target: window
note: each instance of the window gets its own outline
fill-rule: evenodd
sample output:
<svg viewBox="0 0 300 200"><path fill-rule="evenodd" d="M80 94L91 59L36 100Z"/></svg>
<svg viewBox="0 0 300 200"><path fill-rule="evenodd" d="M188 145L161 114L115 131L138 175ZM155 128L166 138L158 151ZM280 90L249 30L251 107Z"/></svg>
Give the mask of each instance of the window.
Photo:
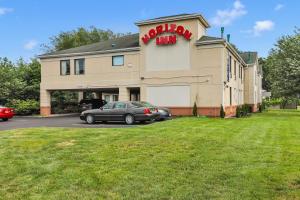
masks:
<svg viewBox="0 0 300 200"><path fill-rule="evenodd" d="M108 109L112 109L112 108L114 104L115 103L107 103L107 104L103 106L104 111L106 109L107 110Z"/></svg>
<svg viewBox="0 0 300 200"><path fill-rule="evenodd" d="M75 70L74 68L75 74L76 75L81 75L85 73L85 59L76 59L74 60L74 64Z"/></svg>
<svg viewBox="0 0 300 200"><path fill-rule="evenodd" d="M235 79L235 81L237 76L236 75L236 67L237 63L235 59L234 64L234 73Z"/></svg>
<svg viewBox="0 0 300 200"><path fill-rule="evenodd" d="M230 80L230 56L228 52L227 59L227 82L231 81Z"/></svg>
<svg viewBox="0 0 300 200"><path fill-rule="evenodd" d="M60 75L70 75L70 60L61 60L60 63Z"/></svg>
<svg viewBox="0 0 300 200"><path fill-rule="evenodd" d="M115 94L113 96L113 101L118 101L118 99L119 95Z"/></svg>
<svg viewBox="0 0 300 200"><path fill-rule="evenodd" d="M124 56L122 55L118 56L113 56L112 59L112 66L123 66L124 64Z"/></svg>
<svg viewBox="0 0 300 200"><path fill-rule="evenodd" d="M110 102L110 95L104 95L104 99L106 102Z"/></svg>
<svg viewBox="0 0 300 200"><path fill-rule="evenodd" d="M230 105L232 105L232 87L228 88L231 90L229 90L230 94L229 93L230 96Z"/></svg>
<svg viewBox="0 0 300 200"><path fill-rule="evenodd" d="M243 80L243 68L241 66L241 80Z"/></svg>
<svg viewBox="0 0 300 200"><path fill-rule="evenodd" d="M125 109L126 108L126 104L122 102L117 102L116 104L115 102L114 109Z"/></svg>
<svg viewBox="0 0 300 200"><path fill-rule="evenodd" d="M229 66L230 78L232 77L232 58L230 55L229 60Z"/></svg>

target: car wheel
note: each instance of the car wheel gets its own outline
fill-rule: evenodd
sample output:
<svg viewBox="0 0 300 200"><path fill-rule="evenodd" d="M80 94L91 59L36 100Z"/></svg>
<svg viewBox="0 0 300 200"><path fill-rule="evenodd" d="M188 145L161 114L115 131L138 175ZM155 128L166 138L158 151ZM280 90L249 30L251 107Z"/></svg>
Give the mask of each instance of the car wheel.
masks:
<svg viewBox="0 0 300 200"><path fill-rule="evenodd" d="M133 124L135 120L134 121L134 116L130 114L127 114L125 117L125 123L128 125L132 125Z"/></svg>
<svg viewBox="0 0 300 200"><path fill-rule="evenodd" d="M89 124L94 124L95 122L94 116L89 114L89 115L86 116L86 122Z"/></svg>
<svg viewBox="0 0 300 200"><path fill-rule="evenodd" d="M1 120L5 121L8 121L8 118L4 118Z"/></svg>

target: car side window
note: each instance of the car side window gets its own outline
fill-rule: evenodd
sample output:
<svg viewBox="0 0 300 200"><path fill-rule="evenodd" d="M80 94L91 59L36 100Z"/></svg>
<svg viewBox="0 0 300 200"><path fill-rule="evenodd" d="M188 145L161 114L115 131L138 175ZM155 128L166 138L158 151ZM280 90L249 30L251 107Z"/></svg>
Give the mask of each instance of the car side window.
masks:
<svg viewBox="0 0 300 200"><path fill-rule="evenodd" d="M126 108L126 104L122 102L117 102L116 104L115 102L114 109L125 109Z"/></svg>
<svg viewBox="0 0 300 200"><path fill-rule="evenodd" d="M107 103L107 104L103 106L104 111L106 109L112 109L113 105L113 103Z"/></svg>

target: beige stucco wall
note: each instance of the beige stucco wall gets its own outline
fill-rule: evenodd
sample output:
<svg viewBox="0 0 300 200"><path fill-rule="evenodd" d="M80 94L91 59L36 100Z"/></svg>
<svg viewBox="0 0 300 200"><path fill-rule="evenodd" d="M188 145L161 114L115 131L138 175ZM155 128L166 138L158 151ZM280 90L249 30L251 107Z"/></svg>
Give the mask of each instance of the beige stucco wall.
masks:
<svg viewBox="0 0 300 200"><path fill-rule="evenodd" d="M248 96L244 95L244 88L247 84L251 84L251 79L244 84L247 78L248 71L243 69L243 81L238 78L238 66L242 65L237 58L224 43L205 45L196 45L196 41L205 34L206 30L198 19L191 19L174 22L178 25L181 25L190 30L193 34L190 41L185 40L181 36L177 36L179 42L171 46L163 46L157 47L154 39L146 45L141 41L139 50L127 52L98 54L94 55L63 57L57 58L41 59L42 68L41 95L41 106L50 107L50 98L49 91L56 90L75 90L82 91L90 89L115 88L119 89L119 100L129 100L129 93L128 88L133 87L140 87L140 92L141 100L148 100L149 88L158 87L164 87L159 92L171 90L178 86L185 86L176 88L185 89L182 93L190 94L188 98L182 98L182 102L175 103L175 105L182 105L185 107L192 107L195 101L199 107L211 107L230 106L229 99L229 87L232 87L233 96L232 101L232 105L241 105ZM85 58L85 75L74 75L74 59ZM63 76L60 75L60 60L66 60L70 60L71 75ZM232 56L232 77L229 82L226 82L227 66L227 59L228 51ZM124 66L117 67L112 65L112 55L124 55ZM140 26L140 38L151 29L159 24L145 25ZM237 60L237 76L236 81L234 78L234 60ZM175 62L180 62L176 59L183 60L177 69L171 69ZM160 56L170 54L170 48L172 48L172 55L168 57L169 63L166 58ZM156 98L166 98L163 94ZM183 51L188 51L188 53L182 54ZM164 62L158 62L164 58ZM176 96L176 93L169 96ZM173 94L177 91L173 90Z"/></svg>
<svg viewBox="0 0 300 200"><path fill-rule="evenodd" d="M255 105L262 102L262 76L260 71L259 70L258 66L258 62L257 60L254 64L248 65L245 71L246 75L245 80L245 91L244 96L246 105L247 104L253 104Z"/></svg>
<svg viewBox="0 0 300 200"><path fill-rule="evenodd" d="M235 106L244 104L244 88L245 70L243 65L235 55L227 49L224 52L224 64L223 68L224 72L223 75L223 79L226 83L226 87L224 87L224 101L223 105L226 106L230 106L230 86L232 89L232 106ZM232 62L231 71L231 76L229 80L229 82L227 82L227 68L228 56L231 56L231 64ZM239 67L241 67L242 71L242 74L240 79L239 77ZM235 72L235 67L234 63L236 62L236 75Z"/></svg>
<svg viewBox="0 0 300 200"><path fill-rule="evenodd" d="M130 52L125 53L105 54L96 55L72 57L67 57L48 59L42 59L41 62L42 67L41 72L42 79L41 82L41 88L48 90L81 89L106 88L118 87L122 86L126 87L135 86L139 85L140 81L140 75L139 52ZM74 75L74 59L78 59L81 58L85 58L85 75ZM60 60L70 60L71 75L61 76L60 74ZM112 55L124 55L124 66L112 66Z"/></svg>
<svg viewBox="0 0 300 200"><path fill-rule="evenodd" d="M193 33L191 40L187 42L184 38L177 36L178 39L177 44L166 47L156 46L154 39L147 44L141 43L141 76L145 78L142 83L142 88L141 93L142 100L147 100L147 87L156 86L167 86L186 85L190 86L190 108L196 102L198 106L209 107L215 107L220 106L222 99L221 93L222 87L221 81L222 77L222 59L223 45L213 45L201 47L197 47L195 44L197 40L205 34L205 28L197 18L192 20L185 20L173 22L177 25L181 25ZM151 67L151 65L155 65L162 55L166 55L171 54L169 60L169 61L164 64L170 66L161 67L161 70L151 70L156 67ZM146 25L140 27L140 37L143 37L152 28L154 28L159 25L163 25L165 23L160 23L156 24ZM187 64L180 69L172 70L174 63L185 63ZM172 52L170 52L169 48L172 48ZM189 53L181 53L185 51ZM183 42L186 45L182 45Z"/></svg>

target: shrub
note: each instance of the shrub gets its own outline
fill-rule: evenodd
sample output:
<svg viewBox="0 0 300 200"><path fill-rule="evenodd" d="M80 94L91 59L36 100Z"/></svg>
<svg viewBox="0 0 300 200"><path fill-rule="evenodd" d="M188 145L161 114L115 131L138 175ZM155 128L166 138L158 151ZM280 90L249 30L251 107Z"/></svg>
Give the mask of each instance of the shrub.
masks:
<svg viewBox="0 0 300 200"><path fill-rule="evenodd" d="M263 106L263 104L259 103L258 106L259 112L262 113L264 109Z"/></svg>
<svg viewBox="0 0 300 200"><path fill-rule="evenodd" d="M6 106L10 107L14 109L16 114L19 115L30 115L39 113L39 110L40 106L39 102L35 100L30 100L30 99L28 100L13 100L6 104Z"/></svg>
<svg viewBox="0 0 300 200"><path fill-rule="evenodd" d="M225 118L225 112L223 106L224 105L221 105L220 112L220 116L221 118Z"/></svg>
<svg viewBox="0 0 300 200"><path fill-rule="evenodd" d="M238 118L243 117L242 107L241 106L237 106L236 111L236 117Z"/></svg>
<svg viewBox="0 0 300 200"><path fill-rule="evenodd" d="M194 101L193 110L193 116L198 116L197 107L196 101L195 103Z"/></svg>

